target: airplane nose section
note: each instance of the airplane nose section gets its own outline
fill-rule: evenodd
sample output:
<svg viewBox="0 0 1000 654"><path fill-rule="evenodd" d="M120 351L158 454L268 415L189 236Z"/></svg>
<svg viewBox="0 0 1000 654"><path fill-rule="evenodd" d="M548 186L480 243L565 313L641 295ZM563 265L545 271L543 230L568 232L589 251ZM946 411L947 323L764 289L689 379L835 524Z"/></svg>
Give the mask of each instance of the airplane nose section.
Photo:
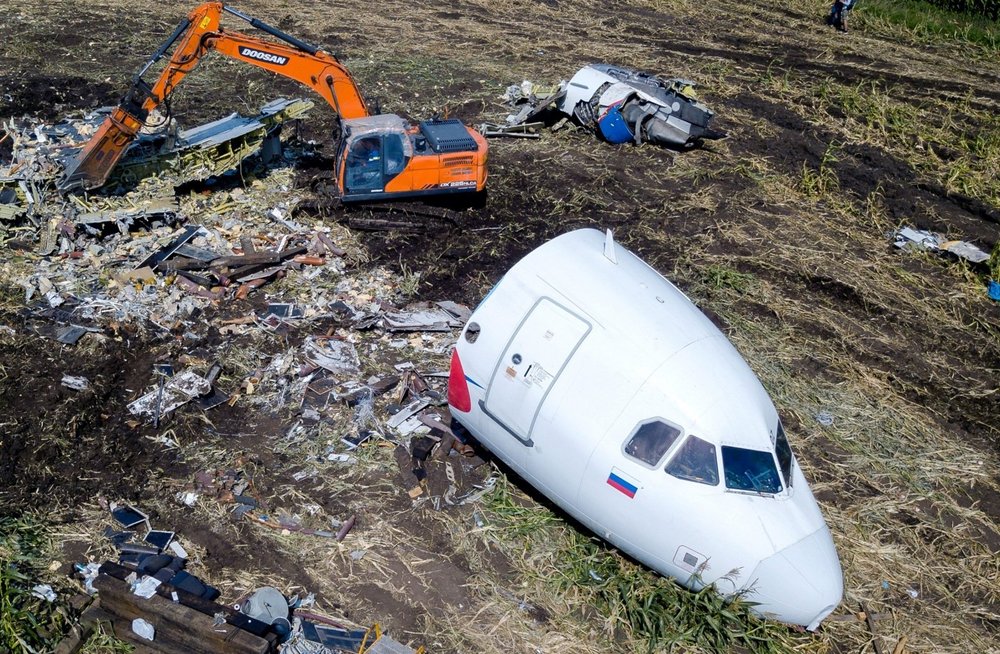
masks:
<svg viewBox="0 0 1000 654"><path fill-rule="evenodd" d="M765 617L791 624L803 625L812 632L839 605L843 594L843 580L841 566L828 527L824 526L807 537L761 561L749 579L747 600L758 603L754 610Z"/></svg>

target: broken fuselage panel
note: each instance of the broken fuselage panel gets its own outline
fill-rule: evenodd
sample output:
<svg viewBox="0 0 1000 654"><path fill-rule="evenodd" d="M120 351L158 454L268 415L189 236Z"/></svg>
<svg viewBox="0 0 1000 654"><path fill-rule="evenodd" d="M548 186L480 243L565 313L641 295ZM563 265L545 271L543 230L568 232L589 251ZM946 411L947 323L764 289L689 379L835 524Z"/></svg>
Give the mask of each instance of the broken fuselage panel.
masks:
<svg viewBox="0 0 1000 654"><path fill-rule="evenodd" d="M571 116L580 124L594 129L605 139L612 143L649 142L667 146L685 148L695 146L701 139L715 139L723 137L724 133L708 128L714 113L693 96L693 82L679 79L666 79L629 68L604 64L593 64L580 69L565 86L565 95L558 103L559 110Z"/></svg>

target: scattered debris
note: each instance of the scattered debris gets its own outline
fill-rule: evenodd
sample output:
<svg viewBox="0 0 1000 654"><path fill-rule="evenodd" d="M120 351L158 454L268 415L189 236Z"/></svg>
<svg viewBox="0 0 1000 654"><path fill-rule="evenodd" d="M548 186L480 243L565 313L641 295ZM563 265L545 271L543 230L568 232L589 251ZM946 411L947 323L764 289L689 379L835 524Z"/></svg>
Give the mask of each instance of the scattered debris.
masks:
<svg viewBox="0 0 1000 654"><path fill-rule="evenodd" d="M320 479L338 466L354 465L386 441L435 431L420 415L443 405L447 378L427 370L427 356L446 356L470 310L454 301L408 304L402 276L385 268L350 270L359 250L347 229L292 212L299 201L292 170L280 166L243 187L207 184L189 193L174 194L181 171L159 170L155 175L117 182L92 195L59 198L50 187L59 166L47 166L88 135L83 126L44 143L20 141L13 150L39 162L38 170L18 169L19 180L0 179L0 206L19 208L4 213L0 233L15 234L19 254L0 264L4 276L24 289L23 327L3 329L13 334L25 329L67 345L100 348L114 342L165 344L140 362L158 361L129 387L129 427L142 431L179 411L252 406L293 411L293 422L279 430L273 448L302 448L307 467L294 473L299 480ZM142 619L155 626L154 644L192 652L193 642L216 643L212 630L234 634L234 617L214 602L217 590L188 571L189 542L180 543L182 529L152 528L149 515L134 506L111 504L106 540L117 552L117 562L79 564L85 587L101 596L88 617L111 621L115 635L138 644L131 620ZM368 521L350 509L333 518L317 505L284 507L254 485L253 465L239 459L224 467L196 472L188 484L169 489L177 512L218 503L230 520L253 521L277 532L316 536L335 548L343 541L357 561L369 550L351 545ZM427 507L439 508L460 499L447 488L479 483L465 472L473 459L424 463ZM94 388L107 376L103 371L83 375L61 372L63 387L79 393ZM245 363L228 349L245 347L257 334L284 344L284 350L254 352ZM206 431L224 437L238 437L227 414L217 424L206 414ZM168 431L138 436L174 448L187 433ZM305 624L339 628L301 615L301 623L284 628L315 636ZM276 645L280 629L254 634ZM373 630L346 630L373 643ZM186 632L161 626L182 621L191 627ZM402 431L386 426L390 420L400 420Z"/></svg>
<svg viewBox="0 0 1000 654"><path fill-rule="evenodd" d="M141 638L152 642L155 638L155 630L153 625L145 619L137 618L132 621L131 626L132 632Z"/></svg>
<svg viewBox="0 0 1000 654"><path fill-rule="evenodd" d="M831 426L834 422L834 418L833 414L827 411L820 411L814 415L814 419L822 426Z"/></svg>
<svg viewBox="0 0 1000 654"><path fill-rule="evenodd" d="M919 230L909 227L904 227L893 233L894 246L900 249L913 248L949 254L955 258L966 261L974 266L983 267L990 258L990 255L974 245L965 241L948 240L940 234L924 230Z"/></svg>
<svg viewBox="0 0 1000 654"><path fill-rule="evenodd" d="M346 376L356 375L361 370L357 352L353 344L340 340L322 337L308 337L303 347L306 360L314 365L325 369L335 375Z"/></svg>
<svg viewBox="0 0 1000 654"><path fill-rule="evenodd" d="M163 121L157 128L143 132L128 149L104 186L122 189L133 187L141 180L157 176L174 186L223 174L238 167L241 162L254 154L280 152L273 140L279 138L281 124L304 116L314 105L311 101L299 99L277 99L265 104L257 117L243 117L236 114L188 130L180 130L174 120ZM29 121L19 125L10 120L3 128L12 137L15 155L12 165L0 169L0 189L10 192L0 196L4 205L19 205L20 214L36 213L40 206L55 201L47 195L54 191L58 176L79 154L81 144L92 136L112 109L103 108L78 119L67 119L52 126ZM149 218L163 210L153 205L119 216L123 218ZM101 216L101 212L84 211L85 222L117 222L119 217Z"/></svg>
<svg viewBox="0 0 1000 654"><path fill-rule="evenodd" d="M190 370L187 370L171 378L169 382L163 383L156 389L149 392L128 405L129 412L138 416L146 416L157 421L160 416L168 415L181 406L198 397L204 396L211 392L211 384L207 379Z"/></svg>
<svg viewBox="0 0 1000 654"><path fill-rule="evenodd" d="M50 585L46 584L40 584L34 586L31 590L32 595L48 602L55 602L58 596Z"/></svg>
<svg viewBox="0 0 1000 654"><path fill-rule="evenodd" d="M534 137L533 129L539 119L556 114L564 117L554 122L553 129L560 129L568 116L578 125L593 131L606 141L617 144L650 142L659 145L682 148L695 147L705 139L725 138L725 133L710 128L709 123L714 113L697 100L694 90L695 83L688 80L664 78L625 67L606 64L593 64L580 69L569 82L562 82L556 87L539 86L529 81L509 87L503 98L519 110L507 118L507 126L484 124L479 129L484 135Z"/></svg>
<svg viewBox="0 0 1000 654"><path fill-rule="evenodd" d="M61 385L72 390L81 391L86 390L89 386L89 382L87 378L80 376L73 376L64 374L61 381Z"/></svg>

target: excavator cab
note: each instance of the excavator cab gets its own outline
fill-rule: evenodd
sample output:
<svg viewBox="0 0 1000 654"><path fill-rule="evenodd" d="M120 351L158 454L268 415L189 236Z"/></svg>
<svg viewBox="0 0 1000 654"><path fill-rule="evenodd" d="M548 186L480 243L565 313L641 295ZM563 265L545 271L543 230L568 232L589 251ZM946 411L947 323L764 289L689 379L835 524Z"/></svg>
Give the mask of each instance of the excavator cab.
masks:
<svg viewBox="0 0 1000 654"><path fill-rule="evenodd" d="M371 199L385 194L387 187L404 183L404 178L412 178L406 169L414 154L413 140L407 132L408 123L398 116L389 113L344 121L344 135L340 150L339 162L342 199L346 200Z"/></svg>
<svg viewBox="0 0 1000 654"><path fill-rule="evenodd" d="M482 136L457 120L431 120L413 126L397 115L382 114L343 121L343 137L338 156L338 178L341 199L345 202L481 191L486 177L486 143Z"/></svg>

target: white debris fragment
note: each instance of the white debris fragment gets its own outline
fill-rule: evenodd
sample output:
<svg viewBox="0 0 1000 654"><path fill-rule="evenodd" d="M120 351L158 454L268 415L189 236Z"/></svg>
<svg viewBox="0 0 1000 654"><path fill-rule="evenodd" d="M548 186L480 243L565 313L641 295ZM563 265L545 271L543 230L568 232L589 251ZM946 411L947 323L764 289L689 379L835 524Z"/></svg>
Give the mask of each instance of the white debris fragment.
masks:
<svg viewBox="0 0 1000 654"><path fill-rule="evenodd" d="M132 415L144 415L152 418L157 415L164 416L195 398L211 392L211 385L208 380L192 371L188 370L177 375L164 384L162 391L157 387L127 406Z"/></svg>
<svg viewBox="0 0 1000 654"><path fill-rule="evenodd" d="M188 559L188 554L186 550L175 540L170 542L169 547L174 553L178 558L184 559Z"/></svg>
<svg viewBox="0 0 1000 654"><path fill-rule="evenodd" d="M73 376L66 374L64 374L61 381L61 385L72 390L81 391L85 390L89 387L89 383L88 379L82 376Z"/></svg>
<svg viewBox="0 0 1000 654"><path fill-rule="evenodd" d="M133 591L134 594L140 597L147 599L151 598L156 593L156 589L161 585L161 581L151 576L144 576L136 585Z"/></svg>
<svg viewBox="0 0 1000 654"><path fill-rule="evenodd" d="M405 310L384 313L382 326L389 331L449 331L454 328L461 327L463 323L450 312L441 308L431 308L427 309Z"/></svg>
<svg viewBox="0 0 1000 654"><path fill-rule="evenodd" d="M40 584L33 587L31 593L34 596L45 600L50 603L56 601L57 596L51 585L45 584Z"/></svg>
<svg viewBox="0 0 1000 654"><path fill-rule="evenodd" d="M417 399L401 409L389 419L387 423L390 428L398 429L405 422L413 416L431 404L429 399ZM421 423L417 420L418 427Z"/></svg>
<svg viewBox="0 0 1000 654"><path fill-rule="evenodd" d="M199 494L192 491L182 491L177 493L175 497L182 504L189 507L194 507L199 497Z"/></svg>
<svg viewBox="0 0 1000 654"><path fill-rule="evenodd" d="M92 596L98 592L93 586L93 582L99 574L100 564L92 562L85 565L77 564L74 567L83 578L85 591Z"/></svg>
<svg viewBox="0 0 1000 654"><path fill-rule="evenodd" d="M304 345L305 358L311 363L323 368L336 375L355 376L360 372L360 363L355 346L348 342L331 338L319 337L308 337Z"/></svg>
<svg viewBox="0 0 1000 654"><path fill-rule="evenodd" d="M151 623L141 618L137 618L132 621L132 631L138 636L146 640L153 641L155 637L155 628Z"/></svg>
<svg viewBox="0 0 1000 654"><path fill-rule="evenodd" d="M919 230L909 227L904 227L894 232L894 246L901 249L912 247L933 251L943 251L974 264L980 264L986 262L990 255L976 246L965 241L955 240L948 240L941 234L925 230Z"/></svg>
<svg viewBox="0 0 1000 654"><path fill-rule="evenodd" d="M408 418L398 425L396 427L397 432L403 436L408 436L416 434L426 434L431 432L430 428L425 425L418 417L414 416L409 418Z"/></svg>

